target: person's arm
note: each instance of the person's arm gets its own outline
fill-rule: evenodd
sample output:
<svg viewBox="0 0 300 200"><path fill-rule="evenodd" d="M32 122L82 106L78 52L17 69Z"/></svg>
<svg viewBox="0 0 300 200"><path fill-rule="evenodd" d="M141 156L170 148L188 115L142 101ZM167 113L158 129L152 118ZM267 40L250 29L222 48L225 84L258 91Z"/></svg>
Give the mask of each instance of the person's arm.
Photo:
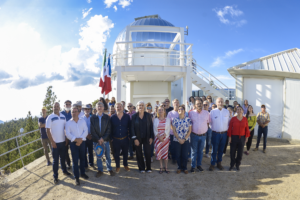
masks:
<svg viewBox="0 0 300 200"><path fill-rule="evenodd" d="M135 121L135 117L133 114L131 121L131 128L130 126L131 130L130 132L131 136L131 139L135 140L136 138L136 136L134 126Z"/></svg>
<svg viewBox="0 0 300 200"><path fill-rule="evenodd" d="M149 114L150 128L150 140L149 138L150 145L151 145L154 139L154 133L153 126L153 122L150 114Z"/></svg>
<svg viewBox="0 0 300 200"><path fill-rule="evenodd" d="M251 132L254 128L257 122L257 117L255 116L253 116L254 120L253 126L252 127L249 131Z"/></svg>
<svg viewBox="0 0 300 200"><path fill-rule="evenodd" d="M76 138L71 132L70 123L66 123L65 129L66 135L67 138L72 142L74 142Z"/></svg>
<svg viewBox="0 0 300 200"><path fill-rule="evenodd" d="M114 128L113 124L112 117L110 117L110 123L111 129L111 133L109 138L111 139L109 140L113 140L113 136Z"/></svg>
<svg viewBox="0 0 300 200"><path fill-rule="evenodd" d="M105 142L110 136L111 132L111 123L109 118L107 121L107 124L108 122L107 127L105 133L102 137L102 138Z"/></svg>
<svg viewBox="0 0 300 200"><path fill-rule="evenodd" d="M95 123L95 119L94 121L92 117L90 119L90 124L91 122L90 127L92 138L93 139L99 141L100 139L100 138L97 133L96 129L97 123Z"/></svg>
<svg viewBox="0 0 300 200"><path fill-rule="evenodd" d="M53 148L57 148L56 144L52 137L52 135L50 129L50 128L45 129L47 130L47 134L48 138L50 141Z"/></svg>
<svg viewBox="0 0 300 200"><path fill-rule="evenodd" d="M38 124L39 128L45 128L46 126L46 124L39 121Z"/></svg>
<svg viewBox="0 0 300 200"><path fill-rule="evenodd" d="M156 138L158 134L157 125L158 127L157 120L159 119L155 118L153 122L153 127L154 135Z"/></svg>
<svg viewBox="0 0 300 200"><path fill-rule="evenodd" d="M80 138L85 139L87 137L88 133L88 128L85 121L83 119L82 124L83 128L83 132Z"/></svg>
<svg viewBox="0 0 300 200"><path fill-rule="evenodd" d="M192 131L192 126L189 126L189 130L185 137L185 142L187 139L190 135Z"/></svg>
<svg viewBox="0 0 300 200"><path fill-rule="evenodd" d="M164 137L168 138L170 134L170 132L171 124L170 119L167 118L166 121L166 127L165 132L166 136Z"/></svg>
<svg viewBox="0 0 300 200"><path fill-rule="evenodd" d="M232 130L233 124L234 120L234 119L235 118L231 119L229 125L227 133L227 135L231 140Z"/></svg>
<svg viewBox="0 0 300 200"><path fill-rule="evenodd" d="M173 124L171 125L173 130L174 135L177 139L179 142L180 139L178 134L176 130L176 128Z"/></svg>
<svg viewBox="0 0 300 200"><path fill-rule="evenodd" d="M267 116L267 121L264 123L263 124L264 126L269 123L270 123L270 119L269 112Z"/></svg>

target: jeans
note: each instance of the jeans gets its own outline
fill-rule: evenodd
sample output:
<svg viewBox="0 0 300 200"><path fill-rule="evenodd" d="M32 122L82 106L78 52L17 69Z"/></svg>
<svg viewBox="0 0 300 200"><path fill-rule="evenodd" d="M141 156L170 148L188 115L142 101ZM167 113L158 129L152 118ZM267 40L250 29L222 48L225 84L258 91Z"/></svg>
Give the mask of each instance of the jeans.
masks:
<svg viewBox="0 0 300 200"><path fill-rule="evenodd" d="M268 126L265 126L264 128L260 126L259 125L258 132L257 141L256 148L260 147L259 146L260 140L263 133L263 149L266 149L267 138L268 130Z"/></svg>
<svg viewBox="0 0 300 200"><path fill-rule="evenodd" d="M206 149L205 153L208 154L209 153L209 149L211 145L211 143L212 131L210 127L208 127L208 129L206 133Z"/></svg>
<svg viewBox="0 0 300 200"><path fill-rule="evenodd" d="M170 140L169 151L172 157L172 160L175 161L177 160L176 155L176 150L174 144L176 142L173 141L174 137L174 135L170 135Z"/></svg>
<svg viewBox="0 0 300 200"><path fill-rule="evenodd" d="M201 166L202 159L203 157L203 153L204 145L206 140L206 136L198 136L192 133L191 136L191 147L192 151L191 158L192 158L191 167L194 168L196 167L196 158L197 160L197 166Z"/></svg>
<svg viewBox="0 0 300 200"><path fill-rule="evenodd" d="M178 169L183 170L183 171L187 170L188 153L190 150L190 142L188 141L186 141L182 144L181 144L178 142L174 142L174 146L176 153L177 157L177 161Z"/></svg>
<svg viewBox="0 0 300 200"><path fill-rule="evenodd" d="M62 143L56 143L56 146L58 147L54 148L52 146L53 160L53 176L54 178L58 178L58 167L59 159L60 157L61 168L64 174L65 173L67 172L65 161L65 148L66 150L65 142L60 142Z"/></svg>
<svg viewBox="0 0 300 200"><path fill-rule="evenodd" d="M49 155L49 148L50 146L51 154L52 152L52 146L50 141L47 137L46 139L42 139L42 143L44 150L44 152L47 162L50 162ZM49 145L49 147L47 146Z"/></svg>
<svg viewBox="0 0 300 200"><path fill-rule="evenodd" d="M231 159L230 166L233 167L234 167L235 164L237 168L238 167L239 167L241 163L243 153L243 149L245 144L245 136L241 136L241 138L240 139L238 135L233 135L231 136L230 151L230 155Z"/></svg>
<svg viewBox="0 0 300 200"><path fill-rule="evenodd" d="M81 175L85 174L85 165L86 147L86 142L84 141L83 140L80 146L78 146L77 147L76 142L71 142L70 145L71 152L72 158L73 172L75 179L78 179L79 177L79 173L78 160L80 160L80 173Z"/></svg>
<svg viewBox="0 0 300 200"><path fill-rule="evenodd" d="M215 166L216 162L221 162L222 160L223 151L224 149L227 137L227 130L225 133L221 134L217 133L213 131L212 132L212 148L211 165Z"/></svg>
<svg viewBox="0 0 300 200"><path fill-rule="evenodd" d="M124 139L123 140L119 140L114 138L112 142L113 143L114 151L114 155L116 166L116 168L120 168L120 150L122 150L123 158L123 163L124 167L129 165L128 164L127 159L128 161L128 153L129 141L128 137Z"/></svg>
<svg viewBox="0 0 300 200"><path fill-rule="evenodd" d="M108 141L105 141L104 144L104 148L106 160L106 166L108 171L112 171L111 163L110 152L110 146ZM102 158L98 158L97 156L97 161L98 171L104 172L103 171ZM94 147L97 146L98 143L94 142L93 141Z"/></svg>
<svg viewBox="0 0 300 200"><path fill-rule="evenodd" d="M93 147L93 140L86 139L85 144L86 142L85 153L85 167L88 167L88 163L90 166L94 166L94 162ZM88 159L86 158L88 157ZM87 155L88 153L88 156Z"/></svg>

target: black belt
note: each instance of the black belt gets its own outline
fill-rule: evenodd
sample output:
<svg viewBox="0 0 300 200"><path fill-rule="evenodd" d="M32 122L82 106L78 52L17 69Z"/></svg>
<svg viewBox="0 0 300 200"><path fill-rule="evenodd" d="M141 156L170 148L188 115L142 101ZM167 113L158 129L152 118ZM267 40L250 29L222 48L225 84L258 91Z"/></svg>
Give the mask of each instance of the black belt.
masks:
<svg viewBox="0 0 300 200"><path fill-rule="evenodd" d="M228 132L226 131L220 132L212 131L219 134L222 134Z"/></svg>
<svg viewBox="0 0 300 200"><path fill-rule="evenodd" d="M202 134L199 135L193 132L190 132L193 134L197 136L206 136L206 133Z"/></svg>

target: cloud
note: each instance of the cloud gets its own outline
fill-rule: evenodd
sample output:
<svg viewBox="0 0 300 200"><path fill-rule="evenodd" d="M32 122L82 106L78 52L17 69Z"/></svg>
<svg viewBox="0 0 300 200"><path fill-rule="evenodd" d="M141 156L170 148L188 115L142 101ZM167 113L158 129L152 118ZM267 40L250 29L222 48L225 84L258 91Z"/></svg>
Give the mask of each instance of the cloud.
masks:
<svg viewBox="0 0 300 200"><path fill-rule="evenodd" d="M91 3L92 1L91 0L87 0L87 3Z"/></svg>
<svg viewBox="0 0 300 200"><path fill-rule="evenodd" d="M124 8L130 5L132 1L133 3L133 0L132 0L119 0L119 5L123 6L121 7Z"/></svg>
<svg viewBox="0 0 300 200"><path fill-rule="evenodd" d="M6 79L11 77L13 76L4 71L0 69L0 81L2 79Z"/></svg>
<svg viewBox="0 0 300 200"><path fill-rule="evenodd" d="M241 48L236 50L231 51L227 51L224 56L222 56L215 58L213 64L212 62L211 67L218 67L224 64L224 60L229 58L243 51L243 49Z"/></svg>
<svg viewBox="0 0 300 200"><path fill-rule="evenodd" d="M73 21L76 23L78 23L78 17Z"/></svg>
<svg viewBox="0 0 300 200"><path fill-rule="evenodd" d="M81 18L83 19L89 15L91 10L93 9L91 7L89 10L85 9L82 10L83 17Z"/></svg>
<svg viewBox="0 0 300 200"><path fill-rule="evenodd" d="M110 8L112 5L113 4L119 0L105 0L104 3L106 6L106 8Z"/></svg>
<svg viewBox="0 0 300 200"><path fill-rule="evenodd" d="M12 82L12 80L0 80L0 85L3 85L8 84Z"/></svg>
<svg viewBox="0 0 300 200"><path fill-rule="evenodd" d="M18 89L24 89L31 86L36 86L44 83L49 82L56 80L62 80L65 78L59 74L54 74L56 73L52 74L51 74L50 78L43 74L36 76L34 79L30 79L25 77L21 77L18 79L12 82L11 87L11 88Z"/></svg>
<svg viewBox="0 0 300 200"><path fill-rule="evenodd" d="M222 23L230 25L235 25L239 27L247 23L247 21L243 19L242 20L236 19L240 16L244 14L243 11L237 9L237 6L226 6L222 9L218 9L216 8L212 10L215 11L217 15L217 16L221 22ZM227 14L231 19L225 17Z"/></svg>
<svg viewBox="0 0 300 200"><path fill-rule="evenodd" d="M117 8L115 4L114 7L113 7L116 12L117 10Z"/></svg>

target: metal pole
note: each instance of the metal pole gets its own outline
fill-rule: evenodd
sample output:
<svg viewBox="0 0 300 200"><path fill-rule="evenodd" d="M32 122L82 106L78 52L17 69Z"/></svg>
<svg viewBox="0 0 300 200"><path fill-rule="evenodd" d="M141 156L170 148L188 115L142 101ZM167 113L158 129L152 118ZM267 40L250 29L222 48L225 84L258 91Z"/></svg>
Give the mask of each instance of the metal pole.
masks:
<svg viewBox="0 0 300 200"><path fill-rule="evenodd" d="M23 158L22 158L19 146L17 137L16 139L17 147L19 152L20 158L22 162L22 164L24 168L25 170L26 168L24 166Z"/></svg>

